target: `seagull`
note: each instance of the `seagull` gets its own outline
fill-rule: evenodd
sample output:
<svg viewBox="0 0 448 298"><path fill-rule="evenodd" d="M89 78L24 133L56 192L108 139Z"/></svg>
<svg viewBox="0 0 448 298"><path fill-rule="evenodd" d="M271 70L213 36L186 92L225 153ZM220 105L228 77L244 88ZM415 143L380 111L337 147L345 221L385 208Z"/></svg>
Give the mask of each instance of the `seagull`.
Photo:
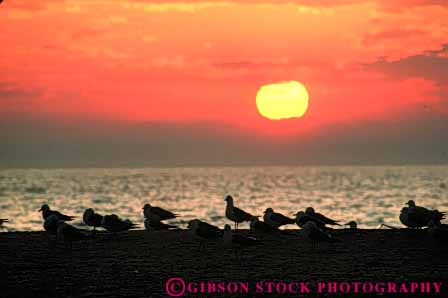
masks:
<svg viewBox="0 0 448 298"><path fill-rule="evenodd" d="M57 211L53 210L51 210L49 206L46 204L45 204L41 206L41 208L37 211L42 212L42 216L44 220L48 217L48 216L53 215L57 216L58 220L69 221L73 220L76 217L72 216L65 215Z"/></svg>
<svg viewBox="0 0 448 298"><path fill-rule="evenodd" d="M45 219L43 225L45 231L52 235L56 236L57 234L58 224L59 220L57 216L53 214L52 214Z"/></svg>
<svg viewBox="0 0 448 298"><path fill-rule="evenodd" d="M88 226L92 226L94 229L95 232L96 227L101 227L103 218L103 216L97 213L96 214L92 208L89 208L85 210L83 214L83 219L84 223Z"/></svg>
<svg viewBox="0 0 448 298"><path fill-rule="evenodd" d="M179 215L159 207L154 207L149 204L145 204L143 208L142 207L143 211L144 217L149 219L153 222L159 222L163 220L173 219L179 216Z"/></svg>
<svg viewBox="0 0 448 298"><path fill-rule="evenodd" d="M440 212L437 210L430 210L424 207L417 206L413 200L409 200L407 203L408 207L402 207L399 217L401 223L410 228L415 228L419 229L428 225L430 221L440 222L441 220L445 218L445 212Z"/></svg>
<svg viewBox="0 0 448 298"><path fill-rule="evenodd" d="M152 221L151 219L147 218L144 221L144 225L146 230L165 230L178 229L178 227L174 225L171 225L163 223L159 221Z"/></svg>
<svg viewBox="0 0 448 298"><path fill-rule="evenodd" d="M7 219L0 219L0 226L4 225L2 224L9 221L8 219Z"/></svg>
<svg viewBox="0 0 448 298"><path fill-rule="evenodd" d="M227 203L225 212L225 216L229 219L235 223L235 230L239 229L238 228L238 224L247 221L251 221L251 220L253 216L239 208L234 206L233 201L233 197L229 195L224 199Z"/></svg>
<svg viewBox="0 0 448 298"><path fill-rule="evenodd" d="M349 230L350 229L354 230L357 229L357 224L355 221L351 221L343 225L345 226L349 226Z"/></svg>
<svg viewBox="0 0 448 298"><path fill-rule="evenodd" d="M303 235L312 242L314 247L319 242L337 242L341 240L335 238L328 233L319 228L315 222L313 221L309 221L303 225L302 231Z"/></svg>
<svg viewBox="0 0 448 298"><path fill-rule="evenodd" d="M70 242L70 246L72 247L72 242L74 241L78 241L90 239L93 237L89 234L87 230L80 229L73 226L69 224L62 220L59 220L57 226L57 239L65 242L66 241Z"/></svg>
<svg viewBox="0 0 448 298"><path fill-rule="evenodd" d="M193 219L188 222L188 228L190 235L199 240L199 250L201 250L202 246L205 250L205 241L211 239L218 239L222 237L223 233L223 231L219 228L206 222L202 221L198 219Z"/></svg>
<svg viewBox="0 0 448 298"><path fill-rule="evenodd" d="M242 249L246 247L253 246L261 243L261 241L240 234L236 234L232 233L231 226L227 224L224 227L223 239L224 247L230 248L234 248L235 250L235 255L238 257L237 251Z"/></svg>
<svg viewBox="0 0 448 298"><path fill-rule="evenodd" d="M277 228L278 228L283 225L291 224L295 224L295 220L285 216L279 213L275 213L272 208L267 208L265 211L263 219L265 220L263 221L272 227Z"/></svg>
<svg viewBox="0 0 448 298"><path fill-rule="evenodd" d="M309 222L314 222L318 228L325 228L325 223L323 222L319 219L313 216L311 216L304 213L306 212L300 211L296 213L296 224L301 228L303 228L306 223Z"/></svg>
<svg viewBox="0 0 448 298"><path fill-rule="evenodd" d="M255 234L257 238L257 239L261 239L264 234L272 234L280 231L278 229L269 225L265 222L259 220L257 216L253 216L251 220L250 225L251 232Z"/></svg>
<svg viewBox="0 0 448 298"><path fill-rule="evenodd" d="M315 212L314 208L310 207L309 207L305 209L305 214L312 216L318 219L326 224L331 225L340 225L338 222L323 215Z"/></svg>
<svg viewBox="0 0 448 298"><path fill-rule="evenodd" d="M132 223L130 220L124 220L120 218L117 215L114 214L110 215L106 215L103 217L101 226L107 230L115 234L121 232L127 231L131 229L136 229L137 225Z"/></svg>

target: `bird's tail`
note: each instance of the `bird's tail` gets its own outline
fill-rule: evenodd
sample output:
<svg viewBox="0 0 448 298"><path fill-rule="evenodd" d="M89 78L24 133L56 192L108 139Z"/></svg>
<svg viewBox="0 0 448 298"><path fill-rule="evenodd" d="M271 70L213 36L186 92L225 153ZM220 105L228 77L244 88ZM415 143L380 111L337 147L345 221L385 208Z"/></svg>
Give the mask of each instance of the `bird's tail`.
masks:
<svg viewBox="0 0 448 298"><path fill-rule="evenodd" d="M447 212L445 211L441 212L437 210L434 210L435 218L436 220L440 221L446 218L446 214Z"/></svg>

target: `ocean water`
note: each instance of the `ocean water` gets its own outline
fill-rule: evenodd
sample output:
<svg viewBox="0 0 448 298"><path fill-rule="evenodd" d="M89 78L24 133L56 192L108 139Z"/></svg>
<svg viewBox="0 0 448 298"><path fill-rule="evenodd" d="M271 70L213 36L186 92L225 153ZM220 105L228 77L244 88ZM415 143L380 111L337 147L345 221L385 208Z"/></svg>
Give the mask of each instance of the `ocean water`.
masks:
<svg viewBox="0 0 448 298"><path fill-rule="evenodd" d="M276 211L291 216L298 211L312 205L317 211L344 223L351 220L356 220L361 228L378 228L381 223L400 226L398 218L400 210L409 199L414 199L418 204L448 212L448 166L414 166L392 167L255 167L185 168L109 169L0 170L0 218L7 218L11 221L0 230L4 231L27 230L43 230L41 215L37 210L46 202L51 208L70 215L78 216L74 223L82 226L82 214L85 208L93 208L98 212L104 214L115 213L122 217L143 225L142 206L147 203L165 208L183 215L178 219L170 222L185 227L189 219L198 218L219 226L229 222L224 215L225 206L224 197L229 193L235 198L235 205L253 214L262 216L265 209L270 206ZM297 228L293 224L288 228ZM248 227L247 223L240 227Z"/></svg>

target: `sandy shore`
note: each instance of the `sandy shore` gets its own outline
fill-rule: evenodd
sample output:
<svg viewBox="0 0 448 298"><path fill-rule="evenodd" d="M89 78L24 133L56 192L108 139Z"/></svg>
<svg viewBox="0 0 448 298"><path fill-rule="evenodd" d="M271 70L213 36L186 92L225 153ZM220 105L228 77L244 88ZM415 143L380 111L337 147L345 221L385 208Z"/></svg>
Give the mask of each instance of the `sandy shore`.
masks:
<svg viewBox="0 0 448 298"><path fill-rule="evenodd" d="M72 249L61 243L57 243L43 232L0 233L1 297L166 297L165 282L172 277L182 277L186 282L211 281L239 281L250 282L251 286L259 281L302 281L311 283L312 293L304 294L255 294L251 289L251 294L185 294L186 297L312 297L372 297L378 294L361 295L357 294L316 294L314 287L318 281L337 281L354 282L359 281L384 282L442 282L441 294L409 294L401 297L448 297L448 286L443 283L448 281L448 245L438 245L424 230L365 230L361 232L338 230L335 234L343 241L335 244L324 243L315 248L299 235L296 239L282 239L272 238L264 239L262 245L246 249L239 261L232 250L223 250L220 241L209 242L205 252L198 252L198 243L188 238L185 231L167 231L161 232L135 231L122 235L116 240L105 234L99 234L95 240L75 243ZM380 297L397 297L397 294L384 294ZM291 238L298 232L290 229Z"/></svg>

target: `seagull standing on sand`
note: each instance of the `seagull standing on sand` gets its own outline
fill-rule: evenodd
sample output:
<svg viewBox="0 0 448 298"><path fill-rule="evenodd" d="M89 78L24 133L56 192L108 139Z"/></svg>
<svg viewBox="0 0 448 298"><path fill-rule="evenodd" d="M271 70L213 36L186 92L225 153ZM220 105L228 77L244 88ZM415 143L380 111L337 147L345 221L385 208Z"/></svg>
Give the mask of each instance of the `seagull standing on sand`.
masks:
<svg viewBox="0 0 448 298"><path fill-rule="evenodd" d="M115 234L117 233L126 231L137 228L137 225L132 223L130 220L124 220L120 218L117 215L114 214L110 215L106 215L103 217L102 224L101 226L107 230Z"/></svg>
<svg viewBox="0 0 448 298"><path fill-rule="evenodd" d="M264 219L264 222L274 228L278 228L283 225L291 224L295 224L295 220L285 216L279 213L274 212L272 208L267 208L265 211L263 219Z"/></svg>
<svg viewBox="0 0 448 298"><path fill-rule="evenodd" d="M269 225L265 222L259 220L258 217L254 216L251 220L250 225L250 231L256 235L257 239L261 239L265 234L272 234L278 232L279 232L279 230Z"/></svg>
<svg viewBox="0 0 448 298"><path fill-rule="evenodd" d="M64 241L70 242L70 246L72 246L72 242L74 241L78 241L90 239L93 237L89 234L87 230L80 229L68 224L64 221L63 220L59 220L57 226L57 239L66 242Z"/></svg>
<svg viewBox="0 0 448 298"><path fill-rule="evenodd" d="M242 248L253 246L261 243L261 241L239 234L234 234L231 229L230 225L226 224L224 227L223 240L224 247L229 248L233 248L235 252L235 256L238 257L238 251L242 252Z"/></svg>
<svg viewBox="0 0 448 298"><path fill-rule="evenodd" d="M439 222L445 218L446 212L440 212L437 210L430 210L424 207L417 206L413 200L409 200L407 203L408 207L402 208L400 214L399 218L402 224L410 228L416 228L418 229L423 227L428 226L429 222L433 221L435 222Z"/></svg>
<svg viewBox="0 0 448 298"><path fill-rule="evenodd" d="M200 251L202 247L203 248L205 249L205 241L212 239L218 239L222 237L223 233L223 231L219 228L215 226L205 222L198 219L193 219L188 222L188 226L189 234L194 238L199 240L199 249Z"/></svg>
<svg viewBox="0 0 448 298"><path fill-rule="evenodd" d="M312 216L318 219L326 224L331 225L340 225L338 222L323 215L315 212L314 208L310 207L308 207L307 209L306 207L305 214L311 216Z"/></svg>
<svg viewBox="0 0 448 298"><path fill-rule="evenodd" d="M154 207L149 204L145 204L143 208L142 207L143 211L144 217L151 220L151 222L159 222L163 220L173 219L178 217L179 215L159 207Z"/></svg>
<svg viewBox="0 0 448 298"><path fill-rule="evenodd" d="M225 215L227 218L235 223L235 230L239 229L238 228L238 224L247 221L251 221L251 220L253 216L250 214L237 207L235 207L233 201L233 197L229 195L224 199L227 203L225 213Z"/></svg>
<svg viewBox="0 0 448 298"><path fill-rule="evenodd" d="M320 242L339 242L340 240L335 238L328 233L324 231L317 226L315 222L311 221L309 221L303 225L302 231L303 235L312 242L314 246Z"/></svg>
<svg viewBox="0 0 448 298"><path fill-rule="evenodd" d="M151 219L147 218L144 221L144 225L146 230L154 230L152 231L165 230L178 229L178 227L174 225L166 224L160 221L152 221Z"/></svg>
<svg viewBox="0 0 448 298"><path fill-rule="evenodd" d="M103 216L97 213L96 214L92 208L89 208L85 210L83 214L83 220L86 225L89 226L93 227L95 232L97 227L101 227L103 218Z"/></svg>
<svg viewBox="0 0 448 298"><path fill-rule="evenodd" d="M51 210L49 206L46 204L45 204L41 206L41 208L37 211L42 212L42 216L44 220L51 215L55 215L58 219L59 220L66 221L70 221L74 219L76 217L72 216L65 215L57 211L53 210Z"/></svg>
<svg viewBox="0 0 448 298"><path fill-rule="evenodd" d="M314 222L317 227L321 228L325 228L325 223L323 222L319 219L313 216L311 216L304 213L306 212L300 211L296 213L296 224L301 228L303 228L306 223L310 222Z"/></svg>

